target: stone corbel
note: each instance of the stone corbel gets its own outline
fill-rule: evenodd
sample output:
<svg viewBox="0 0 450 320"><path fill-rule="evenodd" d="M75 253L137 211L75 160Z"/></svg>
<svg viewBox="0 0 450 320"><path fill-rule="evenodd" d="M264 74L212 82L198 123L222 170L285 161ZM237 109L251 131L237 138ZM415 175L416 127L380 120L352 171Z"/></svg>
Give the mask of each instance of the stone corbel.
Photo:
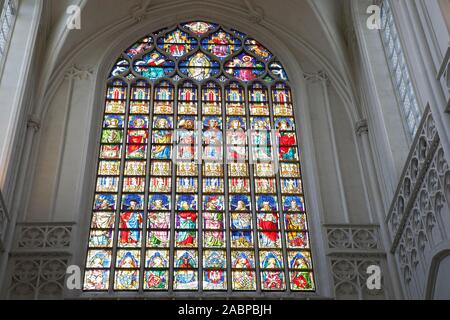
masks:
<svg viewBox="0 0 450 320"><path fill-rule="evenodd" d="M369 122L365 119L361 119L363 120L358 121L355 126L355 131L358 136L362 136L363 134L367 134L369 130L368 123Z"/></svg>
<svg viewBox="0 0 450 320"><path fill-rule="evenodd" d="M30 116L27 122L27 127L35 132L39 131L41 126L41 122L40 119L33 115L31 116Z"/></svg>

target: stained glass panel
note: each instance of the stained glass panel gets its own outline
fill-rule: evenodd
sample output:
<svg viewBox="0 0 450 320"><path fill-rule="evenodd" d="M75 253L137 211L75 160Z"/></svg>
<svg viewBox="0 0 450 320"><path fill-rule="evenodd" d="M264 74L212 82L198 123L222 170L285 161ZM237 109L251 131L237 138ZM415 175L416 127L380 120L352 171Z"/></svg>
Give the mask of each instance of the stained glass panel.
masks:
<svg viewBox="0 0 450 320"><path fill-rule="evenodd" d="M116 61L110 73L106 91L104 115L101 124L99 156L84 278L84 291L166 291L230 291L235 292L314 291L315 287L306 208L299 157L301 152L295 124L293 95L286 82L288 78L283 66L270 51L257 41L238 31L207 22L188 22L175 27L162 29L145 37L127 49Z"/></svg>
<svg viewBox="0 0 450 320"><path fill-rule="evenodd" d="M249 38L245 41L245 46L247 50L248 50L262 59L266 61L270 61L273 56L271 52L263 46L257 41L253 39Z"/></svg>
<svg viewBox="0 0 450 320"><path fill-rule="evenodd" d="M171 56L177 58L179 58L190 52L197 44L197 39L190 37L188 33L184 32L179 29L175 30L165 35L165 36L158 39L158 47L163 50Z"/></svg>
<svg viewBox="0 0 450 320"><path fill-rule="evenodd" d="M247 53L242 53L231 60L225 63L224 66L226 73L239 80L244 81L250 81L255 79L263 75L265 71L265 65L249 54Z"/></svg>
<svg viewBox="0 0 450 320"><path fill-rule="evenodd" d="M219 26L216 24L201 21L197 21L195 22L191 22L182 24L183 28L187 29L199 36L201 36L213 30Z"/></svg>
<svg viewBox="0 0 450 320"><path fill-rule="evenodd" d="M128 71L130 66L130 64L128 60L123 58L119 58L119 59L115 64L110 75L110 77L114 77L122 75Z"/></svg>
<svg viewBox="0 0 450 320"><path fill-rule="evenodd" d="M194 54L188 58L180 62L179 67L182 73L190 78L200 81L208 79L213 76L218 75L220 70L220 64L202 52L199 51Z"/></svg>
<svg viewBox="0 0 450 320"><path fill-rule="evenodd" d="M134 71L142 76L152 80L155 80L166 76L172 73L175 69L175 63L162 55L162 54L156 51L150 53L145 55L140 59L134 61Z"/></svg>
<svg viewBox="0 0 450 320"><path fill-rule="evenodd" d="M138 42L133 45L125 51L125 54L129 56L131 58L144 52L152 48L153 40L154 42L153 37L149 36L142 39Z"/></svg>
<svg viewBox="0 0 450 320"><path fill-rule="evenodd" d="M203 49L209 52L213 55L221 59L223 59L233 54L241 48L241 40L237 39L228 33L223 30L219 30L207 38L202 41L202 45Z"/></svg>

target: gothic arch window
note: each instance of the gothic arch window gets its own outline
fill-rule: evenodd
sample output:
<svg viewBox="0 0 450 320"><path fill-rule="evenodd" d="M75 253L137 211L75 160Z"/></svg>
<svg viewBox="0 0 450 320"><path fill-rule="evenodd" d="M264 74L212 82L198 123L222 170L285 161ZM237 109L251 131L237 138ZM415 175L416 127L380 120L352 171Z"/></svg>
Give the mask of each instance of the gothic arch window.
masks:
<svg viewBox="0 0 450 320"><path fill-rule="evenodd" d="M391 5L389 0L383 0L381 13L382 23L381 36L390 71L392 76L394 86L398 99L400 107L408 134L413 139L418 129L422 117L422 113L419 108L413 85L410 76L406 60L395 21Z"/></svg>
<svg viewBox="0 0 450 320"><path fill-rule="evenodd" d="M287 75L282 65L270 51L254 39L240 32L207 22L190 22L150 34L127 49L114 65L108 78L99 156L98 172L88 244L84 285L84 291L115 291L164 292L187 291L261 292L265 291L302 292L315 290L312 261L306 215L292 96Z"/></svg>

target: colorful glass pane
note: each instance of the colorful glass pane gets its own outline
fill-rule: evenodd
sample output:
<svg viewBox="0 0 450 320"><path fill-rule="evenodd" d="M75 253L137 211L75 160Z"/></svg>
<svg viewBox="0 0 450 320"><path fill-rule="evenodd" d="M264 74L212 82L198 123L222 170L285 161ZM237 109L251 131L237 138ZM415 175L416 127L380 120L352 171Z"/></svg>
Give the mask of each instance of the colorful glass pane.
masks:
<svg viewBox="0 0 450 320"><path fill-rule="evenodd" d="M134 62L134 70L138 73L144 77L149 79L154 80L164 77L172 73L175 69L175 64L173 61L169 60L160 53L155 51L150 53L143 56L142 59L139 59Z"/></svg>
<svg viewBox="0 0 450 320"><path fill-rule="evenodd" d="M202 41L202 45L203 49L209 52L213 55L221 59L223 59L231 55L240 50L242 45L241 41L223 30L219 30L203 40Z"/></svg>
<svg viewBox="0 0 450 320"><path fill-rule="evenodd" d="M208 79L213 76L217 75L220 70L220 65L217 61L213 60L204 53L199 51L188 58L180 62L179 67L182 73L190 78L200 81Z"/></svg>
<svg viewBox="0 0 450 320"><path fill-rule="evenodd" d="M150 36L142 39L138 42L133 45L125 51L126 55L127 55L131 58L142 53L151 49L153 42L153 38Z"/></svg>
<svg viewBox="0 0 450 320"><path fill-rule="evenodd" d="M92 230L89 236L89 247L92 248L108 248L112 247L113 243L113 239L114 233L112 230Z"/></svg>
<svg viewBox="0 0 450 320"><path fill-rule="evenodd" d="M300 162L300 149L294 114L294 101L285 69L275 56L255 39L241 32L208 22L196 21L181 24L171 29L164 28L145 37L131 46L118 57L111 69L105 95L104 115L102 119L97 173L88 241L83 289L87 291L131 291L135 292L176 291L250 291L257 298L261 292L284 291L289 288L291 294L315 290L313 267Z"/></svg>
<svg viewBox="0 0 450 320"><path fill-rule="evenodd" d="M174 272L174 289L177 290L187 290L185 291L194 290L198 290L199 284L198 277L198 273L197 271L189 270L177 270L175 271Z"/></svg>
<svg viewBox="0 0 450 320"><path fill-rule="evenodd" d="M273 56L271 52L263 46L257 41L253 39L250 38L245 41L245 48L249 51L256 55L260 58L266 61L270 61Z"/></svg>
<svg viewBox="0 0 450 320"><path fill-rule="evenodd" d="M169 248L170 246L170 231L166 230L150 230L147 235L147 239L146 243L148 248Z"/></svg>
<svg viewBox="0 0 450 320"><path fill-rule="evenodd" d="M163 50L171 56L177 58L179 58L190 52L197 44L197 40L195 38L189 37L189 34L180 30L179 28L175 30L165 35L165 36L158 39L158 47Z"/></svg>
<svg viewBox="0 0 450 320"><path fill-rule="evenodd" d="M287 74L286 74L285 70L281 64L282 63L276 62L274 62L269 65L269 69L274 76L279 79L284 80L288 80Z"/></svg>
<svg viewBox="0 0 450 320"><path fill-rule="evenodd" d="M312 272L298 271L291 271L290 274L291 291L314 291L315 288L313 274Z"/></svg>
<svg viewBox="0 0 450 320"><path fill-rule="evenodd" d="M183 24L181 25L186 29L187 29L199 36L203 35L216 28L219 25L201 21L197 21L195 22L191 22Z"/></svg>
<svg viewBox="0 0 450 320"><path fill-rule="evenodd" d="M109 289L109 285L110 271L108 270L88 270L85 272L84 285L84 290L95 291L104 291Z"/></svg>
<svg viewBox="0 0 450 320"><path fill-rule="evenodd" d="M148 215L148 229L161 230L165 230L170 228L170 222L171 220L170 213L162 212L149 212Z"/></svg>
<svg viewBox="0 0 450 320"><path fill-rule="evenodd" d="M115 274L114 289L119 291L138 290L139 284L139 271L135 270L117 270Z"/></svg>
<svg viewBox="0 0 450 320"><path fill-rule="evenodd" d="M233 284L232 286L233 290L240 291L254 291L256 288L256 277L255 272L251 271L233 271Z"/></svg>
<svg viewBox="0 0 450 320"><path fill-rule="evenodd" d="M234 29L230 29L231 33L232 32L237 36L243 38L245 38L247 35L244 33Z"/></svg>
<svg viewBox="0 0 450 320"><path fill-rule="evenodd" d="M282 271L265 271L261 272L261 280L262 290L267 291L278 291L285 290L285 281L284 272Z"/></svg>
<svg viewBox="0 0 450 320"><path fill-rule="evenodd" d="M164 290L164 291L168 290L169 276L169 271L161 270L150 270L144 272L144 290Z"/></svg>
<svg viewBox="0 0 450 320"><path fill-rule="evenodd" d="M226 271L222 270L205 270L203 274L204 274L203 283L203 289L206 290L213 290L217 291L222 290L227 290L227 288Z"/></svg>
<svg viewBox="0 0 450 320"><path fill-rule="evenodd" d="M169 251L167 250L147 250L146 254L145 267L148 268L155 269L168 268L169 266Z"/></svg>
<svg viewBox="0 0 450 320"><path fill-rule="evenodd" d="M127 59L119 59L115 64L110 75L110 77L114 77L119 76L125 73L129 70L130 64Z"/></svg>
<svg viewBox="0 0 450 320"><path fill-rule="evenodd" d="M86 268L109 268L111 264L111 251L107 250L89 250L87 256Z"/></svg>
<svg viewBox="0 0 450 320"><path fill-rule="evenodd" d="M140 264L140 251L138 250L118 250L116 262L116 267L119 268L139 268Z"/></svg>
<svg viewBox="0 0 450 320"><path fill-rule="evenodd" d="M246 53L242 53L226 63L225 63L224 67L226 73L242 81L250 81L255 79L263 75L265 71L265 65L252 56Z"/></svg>

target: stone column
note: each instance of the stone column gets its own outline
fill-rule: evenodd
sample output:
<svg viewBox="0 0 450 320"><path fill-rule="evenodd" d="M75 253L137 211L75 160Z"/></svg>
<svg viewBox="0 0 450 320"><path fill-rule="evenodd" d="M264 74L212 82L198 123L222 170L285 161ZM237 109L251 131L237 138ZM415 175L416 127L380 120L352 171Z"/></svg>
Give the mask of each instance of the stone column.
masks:
<svg viewBox="0 0 450 320"><path fill-rule="evenodd" d="M355 133L359 138L359 144L361 147L362 159L365 169L365 176L367 180L367 186L369 190L369 194L373 196L369 201L368 206L371 206L376 215L374 218L378 220L376 223L380 225L380 231L379 238L380 244L386 251L387 268L383 272L389 272L389 277L391 281L392 288L391 292L395 295L391 298L403 299L403 292L399 280L398 271L395 258L388 250L391 244L388 229L385 223L386 216L382 202L382 195L379 188L379 180L376 173L369 136L369 125L367 119L362 119L355 124Z"/></svg>

